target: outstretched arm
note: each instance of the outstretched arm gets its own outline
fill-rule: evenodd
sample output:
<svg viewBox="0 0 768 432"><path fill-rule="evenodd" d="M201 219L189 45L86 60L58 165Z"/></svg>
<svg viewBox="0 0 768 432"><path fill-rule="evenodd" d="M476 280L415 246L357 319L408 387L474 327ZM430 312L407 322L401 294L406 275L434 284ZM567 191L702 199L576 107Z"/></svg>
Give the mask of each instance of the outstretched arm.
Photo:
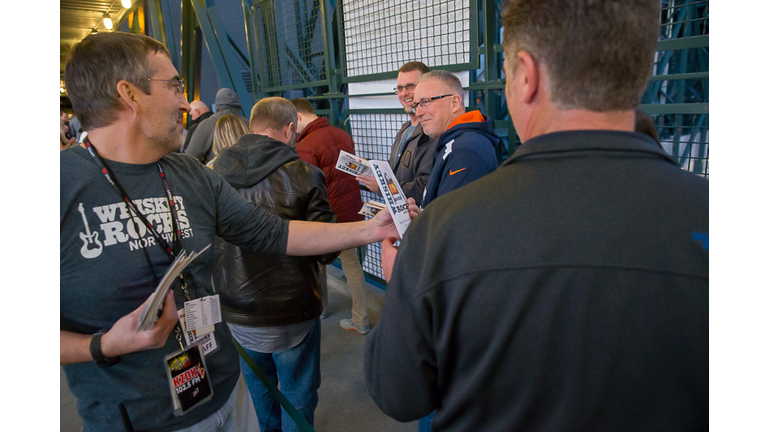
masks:
<svg viewBox="0 0 768 432"><path fill-rule="evenodd" d="M139 318L143 310L148 304L149 298L136 310L118 320L108 332L103 335L101 340L102 352L106 357L111 358L133 352L162 347L166 342L168 336L175 326L178 320L172 291L166 295L163 312L152 330L137 332ZM93 335L83 334L60 330L60 365L91 361L94 360L90 351L90 345Z"/></svg>
<svg viewBox="0 0 768 432"><path fill-rule="evenodd" d="M286 253L292 256L311 256L340 251L380 241L392 237L399 239L399 234L389 212L385 210L380 212L373 218L365 221L344 223L323 223L293 220L289 222L288 243ZM408 199L409 215L413 218L418 214L419 210L412 199Z"/></svg>

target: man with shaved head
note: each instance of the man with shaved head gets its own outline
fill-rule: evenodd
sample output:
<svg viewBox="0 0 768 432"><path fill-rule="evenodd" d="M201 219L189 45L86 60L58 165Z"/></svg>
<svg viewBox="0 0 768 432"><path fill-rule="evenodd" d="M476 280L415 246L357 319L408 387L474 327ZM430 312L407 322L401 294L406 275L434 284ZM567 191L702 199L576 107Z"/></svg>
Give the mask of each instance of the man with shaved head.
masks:
<svg viewBox="0 0 768 432"><path fill-rule="evenodd" d="M187 133L181 151L185 153L193 134L202 121L213 115L214 113L210 111L205 102L198 100L190 102L191 109L188 115Z"/></svg>

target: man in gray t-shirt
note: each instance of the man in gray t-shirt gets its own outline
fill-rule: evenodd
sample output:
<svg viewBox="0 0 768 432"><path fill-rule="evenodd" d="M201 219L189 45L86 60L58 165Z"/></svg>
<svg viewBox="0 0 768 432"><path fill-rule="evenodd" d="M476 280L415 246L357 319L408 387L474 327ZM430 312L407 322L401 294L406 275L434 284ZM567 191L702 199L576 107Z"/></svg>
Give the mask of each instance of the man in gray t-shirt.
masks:
<svg viewBox="0 0 768 432"><path fill-rule="evenodd" d="M74 109L88 135L84 144L60 152L60 358L86 431L123 430L127 422L136 430L177 430L200 424L214 416L223 418L227 430L254 430L250 399L238 381L240 374L229 332L222 321L200 330L202 362L186 377L209 381L213 395L180 413L177 395L186 388L183 377L171 381L169 371L184 366L184 356L169 364L165 359L195 344L183 331L177 312L186 302L210 298L211 250L201 253L183 273L184 290L177 279L164 300L163 312L152 329L137 331L138 320L150 296L173 260L182 250L199 252L212 242L215 235L244 248L267 253L312 256L355 247L398 235L390 216L383 213L370 221L344 224L329 224L281 220L240 197L222 178L187 155L176 153L183 139L182 116L191 109L184 95L184 86L163 45L147 36L113 32L88 36L71 50L65 76ZM234 405L244 409L225 409Z"/></svg>

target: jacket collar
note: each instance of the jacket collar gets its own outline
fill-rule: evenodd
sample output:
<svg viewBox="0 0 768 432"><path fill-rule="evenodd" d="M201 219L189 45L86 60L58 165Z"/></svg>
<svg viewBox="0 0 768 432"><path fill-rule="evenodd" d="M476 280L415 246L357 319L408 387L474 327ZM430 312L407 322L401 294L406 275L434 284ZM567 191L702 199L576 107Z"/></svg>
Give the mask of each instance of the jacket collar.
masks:
<svg viewBox="0 0 768 432"><path fill-rule="evenodd" d="M568 153L588 151L606 151L623 153L627 155L636 154L654 155L662 158L673 164L677 165L677 161L669 155L651 138L643 134L632 132L597 130L585 130L583 131L572 131L558 132L541 135L529 140L518 148L513 155L503 162L500 166L506 166L526 157L542 155L555 156L559 154L569 157Z"/></svg>
<svg viewBox="0 0 768 432"><path fill-rule="evenodd" d="M315 130L328 126L329 126L329 122L327 118L323 117L319 117L308 124L302 132L297 138L297 142L300 142L304 137L308 135Z"/></svg>

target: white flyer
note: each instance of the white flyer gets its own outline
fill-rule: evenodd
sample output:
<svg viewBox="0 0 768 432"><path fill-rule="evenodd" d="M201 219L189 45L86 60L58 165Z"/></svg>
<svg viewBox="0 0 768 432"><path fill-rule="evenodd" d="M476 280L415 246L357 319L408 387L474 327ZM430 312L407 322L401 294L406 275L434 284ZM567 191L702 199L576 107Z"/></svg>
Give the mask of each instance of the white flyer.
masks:
<svg viewBox="0 0 768 432"><path fill-rule="evenodd" d="M190 264L195 258L212 246L209 244L199 252L192 252L188 257L183 249L174 260L166 272L150 298L148 306L142 312L140 316L137 331L146 331L154 327L162 310L167 292L175 280L186 266Z"/></svg>
<svg viewBox="0 0 768 432"><path fill-rule="evenodd" d="M349 153L341 150L336 165L336 169L355 176L362 175L373 175L367 160Z"/></svg>
<svg viewBox="0 0 768 432"><path fill-rule="evenodd" d="M363 215L373 217L380 211L386 208L385 204L374 201L369 201L365 203L364 202L363 206L358 213Z"/></svg>
<svg viewBox="0 0 768 432"><path fill-rule="evenodd" d="M387 161L370 160L369 163L374 174L373 175L376 180L385 202L395 223L398 232L402 238L411 221L408 209L407 199Z"/></svg>

